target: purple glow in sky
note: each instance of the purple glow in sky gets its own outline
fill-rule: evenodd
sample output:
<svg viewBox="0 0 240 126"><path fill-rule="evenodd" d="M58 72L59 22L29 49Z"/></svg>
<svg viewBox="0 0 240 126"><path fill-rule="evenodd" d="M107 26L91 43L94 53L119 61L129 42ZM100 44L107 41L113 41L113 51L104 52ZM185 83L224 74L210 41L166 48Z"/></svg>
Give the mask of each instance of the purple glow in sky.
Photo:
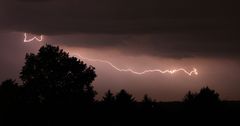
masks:
<svg viewBox="0 0 240 126"><path fill-rule="evenodd" d="M81 59L89 65L95 66L98 77L94 82L94 86L98 93L98 99L109 89L115 92L121 89L126 89L139 99L146 93L156 99L164 101L181 100L188 90L196 91L204 86L208 86L219 92L222 99L233 100L240 100L240 79L238 76L240 72L239 18L239 8L236 0L203 0L199 1L185 0L170 0L166 1L152 0L106 0L102 1L92 0L87 1L65 0L0 0L0 6L0 80L2 81L8 78L16 78L18 81L18 75L24 63L25 54L31 52L36 53L40 47L46 43L59 46L73 56L79 55L85 58ZM142 71L155 69L168 70L164 75L157 72L151 72L143 75L139 75ZM178 73L172 70L183 68ZM25 32L32 34L23 36ZM192 76L188 76L192 70ZM118 72L121 71L130 71L128 72Z"/></svg>

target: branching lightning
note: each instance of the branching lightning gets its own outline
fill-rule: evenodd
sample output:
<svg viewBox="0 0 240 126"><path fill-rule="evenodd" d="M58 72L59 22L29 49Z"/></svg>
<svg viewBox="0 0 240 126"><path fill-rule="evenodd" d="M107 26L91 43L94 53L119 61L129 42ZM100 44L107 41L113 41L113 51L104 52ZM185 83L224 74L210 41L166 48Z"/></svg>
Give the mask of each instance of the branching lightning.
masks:
<svg viewBox="0 0 240 126"><path fill-rule="evenodd" d="M171 70L167 70L153 69L145 70L141 72L138 72L131 69L130 68L124 69L119 68L109 61L105 60L97 59L93 59L82 57L81 55L75 54L74 55L82 59L94 62L99 62L107 64L114 68L114 69L119 71L122 72L128 72L138 75L142 75L144 74L156 72L164 74L166 73L173 74L177 72L181 72L179 71L183 72L188 75L191 76L194 74L194 75L198 75L198 72L196 68L192 68L194 69L192 71L188 71L183 68L175 69Z"/></svg>
<svg viewBox="0 0 240 126"><path fill-rule="evenodd" d="M35 36L29 39L28 38L27 33L24 33L24 42L31 42L35 40L40 42L43 41L43 35L39 35L41 36L39 38Z"/></svg>
<svg viewBox="0 0 240 126"><path fill-rule="evenodd" d="M171 70L167 70L153 69L143 70L145 71L139 72L135 71L129 68L125 69L122 69L116 66L112 63L110 61L98 59L92 59L84 57L82 57L82 56L78 54L73 54L76 56L82 59L93 62L97 62L104 63L109 65L116 70L120 72L129 72L133 74L140 75L144 75L144 74L156 72L164 74L168 73L169 74L173 74L179 72L183 72L188 75L190 76L194 75L198 75L198 72L196 68L192 68L194 69L191 71L187 71L186 69L182 68L175 69ZM39 41L39 42L43 41L43 35L39 35L41 36L39 38L35 36L33 38L29 39L27 39L28 37L27 38L27 33L24 33L24 42L31 42L35 40Z"/></svg>

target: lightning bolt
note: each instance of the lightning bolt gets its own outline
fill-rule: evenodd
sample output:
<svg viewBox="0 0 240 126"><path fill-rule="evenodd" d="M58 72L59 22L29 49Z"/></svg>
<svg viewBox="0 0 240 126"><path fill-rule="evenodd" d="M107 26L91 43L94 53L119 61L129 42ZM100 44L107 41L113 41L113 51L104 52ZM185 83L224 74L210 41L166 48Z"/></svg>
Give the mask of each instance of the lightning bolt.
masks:
<svg viewBox="0 0 240 126"><path fill-rule="evenodd" d="M188 75L190 76L194 75L198 75L198 72L196 68L192 68L194 69L191 71L187 71L186 69L182 68L175 69L171 70L167 70L153 69L145 70L141 72L138 72L131 69L130 68L124 69L119 68L109 61L105 60L97 59L92 59L84 57L78 54L72 54L82 59L94 62L98 62L107 64L109 65L116 70L122 72L129 72L133 74L139 75L143 75L144 74L156 72L164 74L169 73L169 74L173 74L177 72L183 72Z"/></svg>
<svg viewBox="0 0 240 126"><path fill-rule="evenodd" d="M97 62L104 63L109 65L116 70L120 72L129 72L133 74L140 75L144 75L144 74L156 72L164 74L168 73L169 74L173 74L179 72L183 72L188 75L190 76L194 75L198 75L198 72L196 68L192 68L194 69L191 71L187 71L186 69L182 68L175 69L171 70L167 70L153 69L145 70L141 72L138 72L131 69L130 68L124 69L119 68L109 61L105 60L97 59L93 59L80 56L82 55L76 54L72 54L82 59L87 60L93 62ZM39 42L43 41L43 35L39 36L41 37L39 38L35 36L33 38L29 39L27 39L28 37L27 38L27 33L24 33L24 42L31 42L35 40L39 41Z"/></svg>
<svg viewBox="0 0 240 126"><path fill-rule="evenodd" d="M24 33L24 42L31 42L35 40L39 41L39 42L43 41L43 35L39 35L41 36L39 38L35 36L29 39L28 38L27 33Z"/></svg>

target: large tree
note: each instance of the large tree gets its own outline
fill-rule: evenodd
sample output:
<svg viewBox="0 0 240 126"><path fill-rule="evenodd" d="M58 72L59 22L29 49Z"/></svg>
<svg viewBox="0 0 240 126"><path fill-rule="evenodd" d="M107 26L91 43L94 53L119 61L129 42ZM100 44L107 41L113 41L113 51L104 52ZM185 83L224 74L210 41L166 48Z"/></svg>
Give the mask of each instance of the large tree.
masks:
<svg viewBox="0 0 240 126"><path fill-rule="evenodd" d="M90 103L94 101L94 97L96 93L93 89L92 83L96 76L95 72L95 68L91 66L88 66L84 63L75 57L70 57L68 53L65 52L57 47L49 45L44 45L46 46L41 47L38 53L36 54L31 53L26 55L26 61L24 65L20 74L20 78L22 79L24 88L27 92L28 97L33 101L41 103L84 103Z"/></svg>

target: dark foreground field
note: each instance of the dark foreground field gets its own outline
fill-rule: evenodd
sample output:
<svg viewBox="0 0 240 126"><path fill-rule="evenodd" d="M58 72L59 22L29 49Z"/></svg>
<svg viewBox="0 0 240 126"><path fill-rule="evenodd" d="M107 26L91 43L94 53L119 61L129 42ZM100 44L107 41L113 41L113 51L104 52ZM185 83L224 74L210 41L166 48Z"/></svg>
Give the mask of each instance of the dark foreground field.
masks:
<svg viewBox="0 0 240 126"><path fill-rule="evenodd" d="M195 125L199 124L206 125L218 125L222 124L229 125L235 125L239 124L240 102L223 101L219 105L210 107L194 106L189 106L184 103L180 102L168 102L154 103L153 105L141 103L135 103L132 107L105 104L101 102L99 102L93 105L85 107L64 105L57 105L41 106L35 105L13 106L9 106L6 108L1 108L1 125L9 125L40 126L57 126L61 125L68 126L74 126L78 125L89 126L87 125L96 126L129 126L142 125L149 126L177 124L180 125Z"/></svg>

